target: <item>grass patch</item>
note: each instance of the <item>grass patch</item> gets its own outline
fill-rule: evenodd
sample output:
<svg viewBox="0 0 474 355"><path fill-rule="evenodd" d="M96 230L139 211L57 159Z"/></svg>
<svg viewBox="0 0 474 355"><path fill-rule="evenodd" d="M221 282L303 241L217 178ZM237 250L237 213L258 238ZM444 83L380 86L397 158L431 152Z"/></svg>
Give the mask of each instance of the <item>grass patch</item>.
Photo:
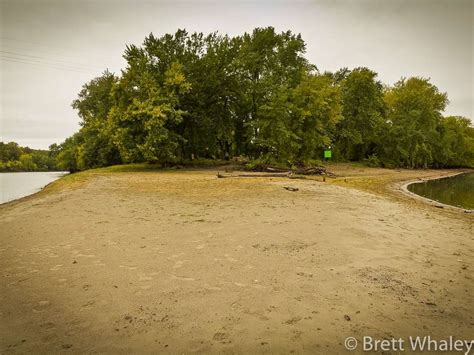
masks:
<svg viewBox="0 0 474 355"><path fill-rule="evenodd" d="M135 172L142 172L153 171L163 169L163 166L159 164L137 163L132 164L126 164L109 166L109 167L90 169L80 173L88 173L92 174L96 173L112 173Z"/></svg>
<svg viewBox="0 0 474 355"><path fill-rule="evenodd" d="M101 168L96 168L83 171L82 172L73 174L74 175L86 173L102 173L145 172L161 170L163 171L170 170L182 169L191 168L210 168L218 166L228 165L233 163L232 161L209 159L197 159L195 160L185 161L171 165L162 164L142 163L123 164L110 166Z"/></svg>

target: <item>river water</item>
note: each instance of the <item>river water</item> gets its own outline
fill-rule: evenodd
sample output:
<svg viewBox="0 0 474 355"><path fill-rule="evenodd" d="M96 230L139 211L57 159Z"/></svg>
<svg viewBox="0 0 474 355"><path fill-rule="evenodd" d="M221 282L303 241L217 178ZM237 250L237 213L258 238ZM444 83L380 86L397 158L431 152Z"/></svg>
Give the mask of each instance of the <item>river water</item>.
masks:
<svg viewBox="0 0 474 355"><path fill-rule="evenodd" d="M447 178L431 180L424 182L411 184L407 186L408 190L414 193L438 202L450 205L467 209L474 209L474 173L467 173Z"/></svg>
<svg viewBox="0 0 474 355"><path fill-rule="evenodd" d="M17 172L13 173L0 173L0 203L4 203L16 199L35 193L41 190L43 187L67 173L68 172Z"/></svg>

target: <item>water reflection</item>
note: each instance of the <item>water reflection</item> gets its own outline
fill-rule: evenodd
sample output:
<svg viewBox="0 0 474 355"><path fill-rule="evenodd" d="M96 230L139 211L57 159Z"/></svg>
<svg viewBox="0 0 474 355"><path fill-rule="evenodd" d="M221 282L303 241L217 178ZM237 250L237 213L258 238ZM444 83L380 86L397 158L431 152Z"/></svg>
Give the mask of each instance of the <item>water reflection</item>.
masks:
<svg viewBox="0 0 474 355"><path fill-rule="evenodd" d="M410 184L407 190L419 195L445 204L468 209L474 209L474 173L469 173L447 178L426 181L426 182Z"/></svg>

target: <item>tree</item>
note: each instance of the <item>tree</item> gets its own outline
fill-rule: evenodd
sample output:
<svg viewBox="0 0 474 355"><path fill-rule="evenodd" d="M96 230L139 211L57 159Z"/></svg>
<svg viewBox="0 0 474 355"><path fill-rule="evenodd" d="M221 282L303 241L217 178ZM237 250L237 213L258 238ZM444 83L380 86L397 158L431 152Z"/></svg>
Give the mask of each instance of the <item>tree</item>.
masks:
<svg viewBox="0 0 474 355"><path fill-rule="evenodd" d="M440 138L435 144L435 152L434 161L437 166L459 167L464 166L474 167L474 129L471 125L471 121L467 118L458 116L448 116L441 119L439 128Z"/></svg>
<svg viewBox="0 0 474 355"><path fill-rule="evenodd" d="M128 72L120 81L114 93L116 105L110 114L113 124L113 141L116 145L124 162L171 162L175 161L180 138L171 128L180 123L183 113L178 107L179 96L190 89L182 70L182 66L178 63L173 63L166 71L162 79L163 83L157 83L152 74L145 71L138 73L134 71ZM130 81L134 83L132 90L128 90ZM129 60L136 60L131 56ZM134 62L129 63L134 66Z"/></svg>
<svg viewBox="0 0 474 355"><path fill-rule="evenodd" d="M101 76L94 79L84 85L76 100L73 101L72 107L78 110L78 114L81 119L81 133L83 140L82 146L80 149L81 154L80 169L85 169L95 167L122 163L118 150L112 141L111 123L108 116L113 106L113 99L111 93L118 79L115 75L106 70Z"/></svg>
<svg viewBox="0 0 474 355"><path fill-rule="evenodd" d="M293 96L295 119L291 128L296 134L300 145L297 154L296 159L303 162L313 159L321 159L323 150L335 140L331 133L334 132L337 125L342 118L341 114L342 110L339 87L333 84L331 79L323 75L310 75L305 77L299 85L293 90Z"/></svg>
<svg viewBox="0 0 474 355"><path fill-rule="evenodd" d="M20 157L22 153L22 149L21 148L17 143L13 142L6 143L2 142L0 142L0 160L3 162L14 161L19 160Z"/></svg>
<svg viewBox="0 0 474 355"><path fill-rule="evenodd" d="M34 163L33 158L31 154L22 154L19 159L21 163L22 169L26 170L27 171L34 171L37 169L37 165Z"/></svg>
<svg viewBox="0 0 474 355"><path fill-rule="evenodd" d="M414 77L407 79L402 79L386 92L385 99L388 109L388 130L384 136L384 140L380 147L381 154L388 165L394 165L412 168L421 167L428 167L435 160L433 148L441 138L438 129L442 117L441 113L448 103L447 94L439 92L438 88L429 82L429 79Z"/></svg>
<svg viewBox="0 0 474 355"><path fill-rule="evenodd" d="M305 75L316 69L304 58L305 44L300 35L296 35L289 31L277 34L272 26L265 28L257 28L250 34L246 33L239 39L240 47L235 63L239 77L239 82L246 94L242 102L244 108L242 118L242 128L247 128L244 132L246 150L248 154L255 157L271 154L275 149L274 145L284 137L288 140L292 133L285 129L290 102L290 98L286 92L295 88Z"/></svg>
<svg viewBox="0 0 474 355"><path fill-rule="evenodd" d="M81 132L79 131L72 136L66 139L60 146L60 151L56 158L57 166L62 170L66 170L71 172L75 172L80 170L87 169L83 163L83 158L80 162L79 155L81 150L81 146L84 141Z"/></svg>
<svg viewBox="0 0 474 355"><path fill-rule="evenodd" d="M377 74L366 68L356 68L348 74L344 69L336 74L336 82L340 82L342 105L342 119L336 127L336 143L337 150L345 159L353 161L360 161L377 152L376 148L379 144L379 137L384 128L385 106L384 100L383 87L380 81L376 80Z"/></svg>

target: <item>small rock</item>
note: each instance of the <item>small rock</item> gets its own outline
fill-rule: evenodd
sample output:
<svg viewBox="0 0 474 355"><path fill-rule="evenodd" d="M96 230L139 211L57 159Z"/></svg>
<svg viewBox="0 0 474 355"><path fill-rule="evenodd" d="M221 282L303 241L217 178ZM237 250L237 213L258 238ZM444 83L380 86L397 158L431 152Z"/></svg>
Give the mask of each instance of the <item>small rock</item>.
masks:
<svg viewBox="0 0 474 355"><path fill-rule="evenodd" d="M349 315L344 315L344 319L347 321L350 321L351 319Z"/></svg>

